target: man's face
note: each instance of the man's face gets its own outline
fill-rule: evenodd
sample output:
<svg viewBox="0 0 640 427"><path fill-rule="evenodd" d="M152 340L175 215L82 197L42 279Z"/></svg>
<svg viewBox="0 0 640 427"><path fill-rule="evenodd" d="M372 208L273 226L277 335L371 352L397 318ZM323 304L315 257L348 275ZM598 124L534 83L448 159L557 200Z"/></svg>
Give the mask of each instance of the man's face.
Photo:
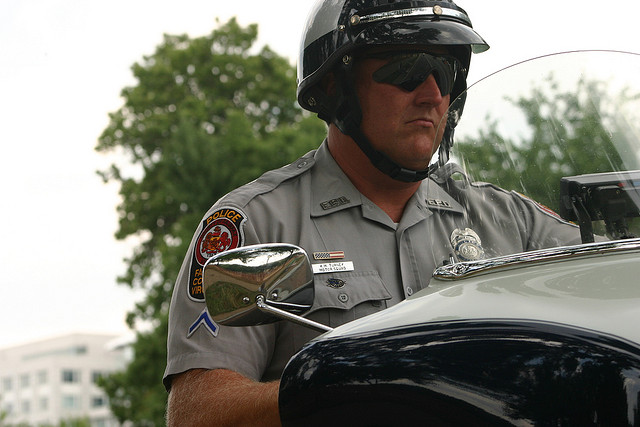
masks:
<svg viewBox="0 0 640 427"><path fill-rule="evenodd" d="M446 113L450 100L450 95L443 96L433 74L420 83L412 90L407 90L399 85L376 81L373 74L392 60L382 52L374 51L372 56L369 52L358 60L355 66L356 86L363 116L361 127L375 149L382 152L403 167L415 170L421 170L427 167L432 156L439 146L444 130L444 124L442 120ZM422 52L437 54L446 54L445 50L432 50Z"/></svg>

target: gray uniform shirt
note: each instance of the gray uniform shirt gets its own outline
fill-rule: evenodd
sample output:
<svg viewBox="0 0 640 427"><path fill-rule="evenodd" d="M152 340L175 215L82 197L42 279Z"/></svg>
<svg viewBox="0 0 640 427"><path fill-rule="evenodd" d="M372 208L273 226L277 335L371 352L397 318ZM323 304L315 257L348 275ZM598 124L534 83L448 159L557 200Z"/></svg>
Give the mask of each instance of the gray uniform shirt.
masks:
<svg viewBox="0 0 640 427"><path fill-rule="evenodd" d="M452 232L470 229L477 233L485 257L514 253L580 241L577 228L548 213L533 201L487 184L476 184L448 179L449 173L423 182L407 204L400 222L396 224L377 206L359 193L332 158L325 141L320 147L287 166L267 173L258 179L233 191L221 199L208 211L194 236L178 277L170 307L168 345L168 361L164 376L165 387L170 388L170 376L194 368L233 370L255 380L267 381L279 378L289 358L319 332L285 321L252 327L226 327L215 324L206 313L201 287L201 268L207 258L218 252L243 245L276 242L297 244L307 251L316 271L314 275L315 301L308 318L333 327L389 307L427 286L434 269L461 253L451 241Z"/></svg>

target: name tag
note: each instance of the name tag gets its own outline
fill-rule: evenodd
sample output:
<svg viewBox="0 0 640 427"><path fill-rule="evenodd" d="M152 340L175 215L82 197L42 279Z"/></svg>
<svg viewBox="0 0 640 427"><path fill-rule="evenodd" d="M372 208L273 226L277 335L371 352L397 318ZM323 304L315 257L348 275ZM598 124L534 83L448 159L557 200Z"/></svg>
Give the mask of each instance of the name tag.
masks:
<svg viewBox="0 0 640 427"><path fill-rule="evenodd" d="M339 272L354 271L354 266L352 261L347 261L345 262L340 262L317 264L312 264L312 269L314 274L326 273Z"/></svg>

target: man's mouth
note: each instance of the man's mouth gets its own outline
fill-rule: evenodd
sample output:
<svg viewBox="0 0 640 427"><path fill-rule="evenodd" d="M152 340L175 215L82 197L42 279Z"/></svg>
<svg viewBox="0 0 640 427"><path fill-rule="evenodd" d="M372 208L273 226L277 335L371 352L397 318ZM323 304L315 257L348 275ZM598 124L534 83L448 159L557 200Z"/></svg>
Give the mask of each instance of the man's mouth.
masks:
<svg viewBox="0 0 640 427"><path fill-rule="evenodd" d="M434 121L428 118L419 117L408 121L407 123L419 126L426 127L434 127Z"/></svg>

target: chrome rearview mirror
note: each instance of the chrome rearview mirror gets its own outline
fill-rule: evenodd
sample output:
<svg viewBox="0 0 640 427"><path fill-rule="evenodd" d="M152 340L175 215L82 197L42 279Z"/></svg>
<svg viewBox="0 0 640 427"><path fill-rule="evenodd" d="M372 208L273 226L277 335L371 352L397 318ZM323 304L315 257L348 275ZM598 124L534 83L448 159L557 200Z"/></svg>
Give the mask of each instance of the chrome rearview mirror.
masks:
<svg viewBox="0 0 640 427"><path fill-rule="evenodd" d="M249 326L270 323L282 318L323 331L331 330L331 328L299 316L311 308L314 298L313 275L308 257L304 250L296 246L288 244L262 244L242 247L217 254L208 260L203 269L203 288L207 310L214 321L227 326Z"/></svg>

